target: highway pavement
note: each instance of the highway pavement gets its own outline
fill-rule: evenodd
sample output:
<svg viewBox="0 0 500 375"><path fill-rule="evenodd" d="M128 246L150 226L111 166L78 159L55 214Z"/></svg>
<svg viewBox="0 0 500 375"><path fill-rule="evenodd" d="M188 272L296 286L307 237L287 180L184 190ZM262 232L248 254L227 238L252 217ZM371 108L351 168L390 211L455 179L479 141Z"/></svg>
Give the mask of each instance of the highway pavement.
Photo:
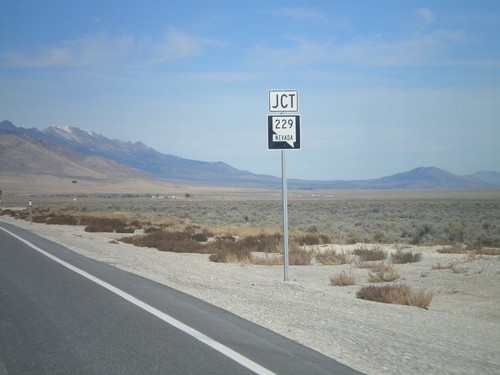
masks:
<svg viewBox="0 0 500 375"><path fill-rule="evenodd" d="M136 275L79 255L62 246L13 225L0 222L0 374L278 374L358 374L360 373L326 356L226 311L171 288Z"/></svg>

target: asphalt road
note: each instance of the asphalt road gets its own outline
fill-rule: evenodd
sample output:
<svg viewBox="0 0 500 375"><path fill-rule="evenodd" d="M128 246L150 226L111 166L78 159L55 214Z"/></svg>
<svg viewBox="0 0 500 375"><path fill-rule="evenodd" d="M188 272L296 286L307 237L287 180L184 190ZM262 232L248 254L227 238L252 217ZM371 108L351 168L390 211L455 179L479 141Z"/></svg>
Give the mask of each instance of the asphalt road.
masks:
<svg viewBox="0 0 500 375"><path fill-rule="evenodd" d="M355 371L319 353L223 310L173 289L138 276L81 256L55 243L42 238L28 231L0 222L0 374L248 374L252 373L301 374L360 374Z"/></svg>

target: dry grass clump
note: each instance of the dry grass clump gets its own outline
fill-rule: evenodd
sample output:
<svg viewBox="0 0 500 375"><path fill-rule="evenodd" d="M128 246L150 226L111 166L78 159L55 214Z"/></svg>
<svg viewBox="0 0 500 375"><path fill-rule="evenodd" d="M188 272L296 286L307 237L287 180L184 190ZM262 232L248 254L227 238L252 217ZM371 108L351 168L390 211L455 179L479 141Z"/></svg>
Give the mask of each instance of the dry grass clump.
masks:
<svg viewBox="0 0 500 375"><path fill-rule="evenodd" d="M281 254L274 254L266 253L262 256L257 256L253 254L252 255L251 259L251 263L255 265L273 266L282 265L283 263L283 258Z"/></svg>
<svg viewBox="0 0 500 375"><path fill-rule="evenodd" d="M315 256L318 261L319 262L324 265L336 265L349 264L353 261L349 253L344 251L338 252L334 249L329 249L329 250L322 252L317 251Z"/></svg>
<svg viewBox="0 0 500 375"><path fill-rule="evenodd" d="M235 242L228 240L219 240L212 245L215 247L215 251L209 256L209 260L213 262L222 263L252 263L252 252L250 248L242 246L235 246Z"/></svg>
<svg viewBox="0 0 500 375"><path fill-rule="evenodd" d="M165 228L161 230L151 226L146 228L155 228L154 230L148 229L144 235L122 238L121 241L135 245L135 246L156 248L161 251L210 254L209 259L214 262L238 262L271 265L275 265L281 263L280 257L274 256L267 255L281 252L282 245L281 236L277 233L269 235L261 233L260 234L239 239L237 237L228 235L215 237L211 231L192 225L188 225L181 231L170 231L170 228ZM264 253L266 256L253 256L253 252ZM298 262L298 255L293 254L293 259Z"/></svg>
<svg viewBox="0 0 500 375"><path fill-rule="evenodd" d="M403 284L397 285L371 286L362 287L356 294L357 298L376 302L414 306L427 309L432 300L433 294L422 289L414 291L407 285Z"/></svg>
<svg viewBox="0 0 500 375"><path fill-rule="evenodd" d="M392 262L396 264L402 264L419 262L422 258L422 253L420 252L414 252L410 250L406 251L400 250L402 249L397 249L397 251L392 253L391 254Z"/></svg>
<svg viewBox="0 0 500 375"><path fill-rule="evenodd" d="M75 217L71 215L49 215L48 217L47 215L45 222L46 224L59 225L78 225L78 219Z"/></svg>
<svg viewBox="0 0 500 375"><path fill-rule="evenodd" d="M91 220L91 224L89 224L83 229L87 232L101 232L132 233L135 231L135 227L130 226L125 220L116 218L99 218Z"/></svg>
<svg viewBox="0 0 500 375"><path fill-rule="evenodd" d="M312 251L305 250L300 247L297 242L290 241L289 246L288 256L288 260L290 265L310 265L312 260L314 256Z"/></svg>
<svg viewBox="0 0 500 375"><path fill-rule="evenodd" d="M439 262L432 266L431 265L431 269L436 270L448 269L452 269L456 264L455 262L451 262L447 264L443 264Z"/></svg>
<svg viewBox="0 0 500 375"><path fill-rule="evenodd" d="M204 251L206 247L194 240L190 234L185 232L171 232L160 231L143 235L123 238L119 241L132 244L139 247L150 247L158 249L160 251L165 251L183 253L207 253Z"/></svg>
<svg viewBox="0 0 500 375"><path fill-rule="evenodd" d="M330 276L330 281L331 285L338 286L345 286L354 285L356 280L355 277L352 272L352 269L349 269L349 272L343 271L335 275Z"/></svg>
<svg viewBox="0 0 500 375"><path fill-rule="evenodd" d="M360 261L364 262L373 261L379 261L384 260L387 258L387 254L385 251L378 248L374 248L370 249L366 247L361 247L354 250L353 249L353 254L358 256Z"/></svg>
<svg viewBox="0 0 500 375"><path fill-rule="evenodd" d="M214 262L233 262L254 263L262 265L275 265L279 262L279 258L267 256L268 253L276 253L280 252L281 238L280 234L267 235L262 233L258 235L246 237L238 240L231 236L226 236L222 238L216 238L216 240L208 244L205 251L213 254L208 258ZM265 253L266 257L254 256L252 253L255 252Z"/></svg>
<svg viewBox="0 0 500 375"><path fill-rule="evenodd" d="M17 215L16 211L9 209L0 209L0 215L4 216L3 215L12 217L16 217Z"/></svg>
<svg viewBox="0 0 500 375"><path fill-rule="evenodd" d="M128 233L132 233L137 229L141 227L141 223L134 221L130 222L128 219L109 213L99 214L95 214L91 216L87 215L68 213L64 210L56 210L52 211L49 209L39 208L32 209L32 221L36 223L43 223L51 225L78 225L85 226L84 230L88 232L105 232ZM19 211L15 213L15 218L24 219L28 219L29 215L27 211Z"/></svg>
<svg viewBox="0 0 500 375"><path fill-rule="evenodd" d="M454 273L458 273L456 274L462 273L467 274L469 270L469 268L457 265L455 265L451 268L453 272Z"/></svg>
<svg viewBox="0 0 500 375"><path fill-rule="evenodd" d="M310 246L330 243L330 239L327 235L323 234L315 233L308 233L297 237L297 241L301 246L308 245Z"/></svg>
<svg viewBox="0 0 500 375"><path fill-rule="evenodd" d="M240 244L238 246L246 247L250 248L252 252L280 252L282 247L282 238L281 234L277 233L271 234L264 234L262 233L257 235L245 237L235 242Z"/></svg>
<svg viewBox="0 0 500 375"><path fill-rule="evenodd" d="M495 256L500 255L500 248L496 247L486 247L479 244L470 249L465 245L461 244L456 244L452 246L444 246L436 251L439 253L446 254L468 254L472 257L484 255L489 256Z"/></svg>
<svg viewBox="0 0 500 375"><path fill-rule="evenodd" d="M400 275L396 270L394 266L389 264L385 264L384 262L381 262L376 265L370 269L368 276L368 280L370 283L391 282L399 279Z"/></svg>
<svg viewBox="0 0 500 375"><path fill-rule="evenodd" d="M467 247L459 244L456 244L452 246L444 246L440 249L437 250L438 253L445 254L466 254L467 252Z"/></svg>
<svg viewBox="0 0 500 375"><path fill-rule="evenodd" d="M477 255L495 256L500 255L500 248L486 247L479 247L473 252Z"/></svg>

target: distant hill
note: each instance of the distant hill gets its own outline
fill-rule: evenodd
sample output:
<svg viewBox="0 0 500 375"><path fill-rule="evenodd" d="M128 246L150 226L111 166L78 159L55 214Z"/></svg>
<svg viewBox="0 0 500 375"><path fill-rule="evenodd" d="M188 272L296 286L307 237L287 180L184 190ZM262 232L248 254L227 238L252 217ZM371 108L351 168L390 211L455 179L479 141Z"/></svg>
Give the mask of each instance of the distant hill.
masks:
<svg viewBox="0 0 500 375"><path fill-rule="evenodd" d="M177 156L163 154L139 142L133 143L116 140L111 140L95 132L82 130L75 127L49 127L41 131L35 128L29 129L20 128L7 121L2 121L0 125L0 133L12 133L30 140L37 139L53 145L62 146L82 155L105 158L138 171L142 172L152 178L174 181L181 181L207 183L222 185L243 185L274 186L279 184L279 178L272 176L260 175L236 169L223 162L208 162L185 159Z"/></svg>
<svg viewBox="0 0 500 375"><path fill-rule="evenodd" d="M398 189L416 189L469 188L485 188L489 186L486 182L467 176L459 176L439 168L431 167L420 167L410 171L393 175L376 180L374 180L369 184L374 188L384 188L387 186Z"/></svg>
<svg viewBox="0 0 500 375"><path fill-rule="evenodd" d="M491 186L500 186L500 172L490 171L480 171L468 176L486 183Z"/></svg>
<svg viewBox="0 0 500 375"><path fill-rule="evenodd" d="M281 177L256 174L247 171L239 170L223 162L210 162L191 160L172 155L163 154L139 142L134 143L108 139L102 135L74 127L49 127L41 131L35 128L28 129L17 127L9 121L1 121L0 126L0 172L11 175L25 173L75 179L97 180L151 179L227 186L262 187L278 188L281 184ZM459 176L435 167L420 167L412 170L377 179L344 181L340 180L328 181L317 181L288 179L289 188L306 189L475 189L500 188L500 173L491 171L483 171L467 176Z"/></svg>
<svg viewBox="0 0 500 375"><path fill-rule="evenodd" d="M290 180L290 186L295 187L301 186L306 188L343 189L412 189L416 190L421 189L476 189L499 188L500 184L496 184L492 182L484 181L479 178L468 176L461 176L455 175L445 170L433 167L420 167L409 171L388 176L377 179L345 181L310 181Z"/></svg>
<svg viewBox="0 0 500 375"><path fill-rule="evenodd" d="M3 173L18 173L38 175L50 175L58 177L66 177L72 179L99 179L122 178L144 178L148 176L141 171L102 157L86 155L76 152L72 148L52 143L39 138L13 133L0 135L0 156L1 160L0 169Z"/></svg>

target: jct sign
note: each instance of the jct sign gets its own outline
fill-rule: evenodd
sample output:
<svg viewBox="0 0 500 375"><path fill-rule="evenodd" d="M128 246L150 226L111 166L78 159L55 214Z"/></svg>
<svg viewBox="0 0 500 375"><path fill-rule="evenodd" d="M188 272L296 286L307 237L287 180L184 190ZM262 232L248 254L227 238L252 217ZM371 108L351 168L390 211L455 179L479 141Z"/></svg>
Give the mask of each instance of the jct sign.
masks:
<svg viewBox="0 0 500 375"><path fill-rule="evenodd" d="M300 149L300 115L287 115L283 112L298 112L298 90L269 90L269 112L281 112L281 115L268 115L268 149L272 150L277 149Z"/></svg>
<svg viewBox="0 0 500 375"><path fill-rule="evenodd" d="M269 90L269 112L298 112L298 90Z"/></svg>

